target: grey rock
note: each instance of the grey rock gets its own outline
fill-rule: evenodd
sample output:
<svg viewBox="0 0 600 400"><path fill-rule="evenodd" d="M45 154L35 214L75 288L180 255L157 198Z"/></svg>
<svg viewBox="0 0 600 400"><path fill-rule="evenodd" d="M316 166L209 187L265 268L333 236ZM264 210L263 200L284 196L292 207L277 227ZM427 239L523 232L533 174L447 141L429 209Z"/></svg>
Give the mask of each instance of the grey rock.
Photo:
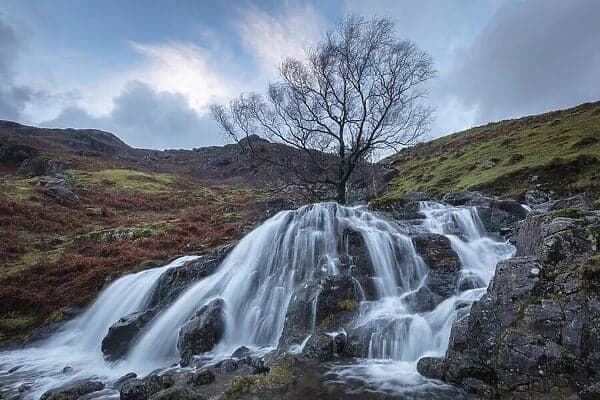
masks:
<svg viewBox="0 0 600 400"><path fill-rule="evenodd" d="M197 390L192 387L186 386L175 386L164 390L162 390L150 396L149 400L201 400L206 399Z"/></svg>
<svg viewBox="0 0 600 400"><path fill-rule="evenodd" d="M302 352L302 355L308 358L324 361L331 360L337 357L345 354L344 348L346 344L346 335L342 333L335 335L321 333L311 336L311 337L306 344Z"/></svg>
<svg viewBox="0 0 600 400"><path fill-rule="evenodd" d="M105 389L103 382L86 380L84 381L78 381L58 388L52 389L44 393L40 398L40 400L75 400L84 395Z"/></svg>
<svg viewBox="0 0 600 400"><path fill-rule="evenodd" d="M207 369L203 369L194 373L193 374L190 380L193 385L201 386L202 385L206 385L211 383L215 381L215 375L211 370Z"/></svg>
<svg viewBox="0 0 600 400"><path fill-rule="evenodd" d="M102 351L107 359L112 360L116 360L125 356L131 344L149 322L153 320L158 311L156 307L144 311L136 312L123 317L109 328L107 335L103 339L101 345Z"/></svg>
<svg viewBox="0 0 600 400"><path fill-rule="evenodd" d="M548 202L550 200L550 196L545 192L539 189L534 189L526 192L524 198L527 205L531 207L537 206L544 203Z"/></svg>
<svg viewBox="0 0 600 400"><path fill-rule="evenodd" d="M163 383L161 378L157 375L151 375L142 379L135 378L128 381L123 384L120 390L120 400L146 400L163 389Z"/></svg>
<svg viewBox="0 0 600 400"><path fill-rule="evenodd" d="M194 355L198 355L211 350L221 339L224 333L225 325L223 314L224 301L219 298L213 300L199 309L191 319L180 329L178 342L177 346L182 358L182 365L189 365Z"/></svg>
<svg viewBox="0 0 600 400"><path fill-rule="evenodd" d="M79 200L79 196L72 191L62 186L52 186L41 190L43 193L48 196L62 202L69 203L77 203Z"/></svg>

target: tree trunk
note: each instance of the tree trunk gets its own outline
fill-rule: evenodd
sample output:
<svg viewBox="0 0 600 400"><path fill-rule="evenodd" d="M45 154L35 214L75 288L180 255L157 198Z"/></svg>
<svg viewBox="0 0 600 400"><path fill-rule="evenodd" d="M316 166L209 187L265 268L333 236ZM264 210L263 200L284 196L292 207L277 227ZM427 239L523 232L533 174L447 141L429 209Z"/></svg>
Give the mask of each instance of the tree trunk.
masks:
<svg viewBox="0 0 600 400"><path fill-rule="evenodd" d="M345 204L346 202L346 185L347 181L343 180L336 185L336 201L340 204Z"/></svg>

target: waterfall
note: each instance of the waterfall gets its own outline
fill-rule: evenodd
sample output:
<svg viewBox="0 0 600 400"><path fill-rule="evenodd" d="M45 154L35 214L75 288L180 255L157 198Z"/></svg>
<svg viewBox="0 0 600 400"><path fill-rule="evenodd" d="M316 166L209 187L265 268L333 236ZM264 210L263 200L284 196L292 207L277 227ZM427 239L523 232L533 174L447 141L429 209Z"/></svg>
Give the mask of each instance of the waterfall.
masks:
<svg viewBox="0 0 600 400"><path fill-rule="evenodd" d="M35 391L25 394L37 399L45 390L78 379L88 378L92 376L103 376L109 378L116 378L128 371L126 366L122 366L106 364L100 349L102 339L106 335L108 328L123 316L144 309L162 273L197 257L187 256L179 258L164 266L143 271L119 278L104 290L86 312L66 324L49 339L36 343L31 347L24 349L0 352L0 380L5 386L16 385L26 382L32 385ZM6 371L15 366L20 368L14 373L10 374ZM68 368L72 373L64 373L63 368Z"/></svg>
<svg viewBox="0 0 600 400"><path fill-rule="evenodd" d="M154 319L120 363L104 364L100 350L100 343L109 326L124 315L143 309L157 280L164 271L187 260L182 258L166 266L123 277L107 288L85 314L68 324L51 339L28 349L0 353L0 380L5 368L16 363L25 365L22 370L45 371L36 378L38 387L47 388L63 379L58 371L68 364L82 376L105 376L113 379L126 371L146 372L178 362L177 340L180 327L192 317L196 310L217 297L224 300L225 334L216 347L203 357L216 359L225 358L241 345L264 352L277 347L284 328L286 313L295 291L311 282L335 275L348 275L350 267L341 241L348 229L360 234L374 269L375 299L367 300L361 284L353 277L360 304L359 311L350 328L367 330L370 334L367 359L353 365L334 366L339 377L359 377L376 385L386 386L389 379L411 385L420 380L415 363L423 356L442 356L447 348L451 325L458 315L456 304L475 301L484 293L498 261L514 255L514 248L508 243L488 237L474 208L449 206L423 201L421 211L427 218L411 226L396 223L368 210L366 206L348 207L332 203L318 203L279 213L245 236L230 252L213 274L195 283ZM445 235L462 263L462 279L471 281L470 288L446 298L431 311L418 313L413 310L407 298L423 286L430 270L417 251L411 238L415 230ZM289 350L299 353L309 339L309 335ZM316 301L312 308L312 323L308 330L315 331ZM343 330L329 333L334 343Z"/></svg>

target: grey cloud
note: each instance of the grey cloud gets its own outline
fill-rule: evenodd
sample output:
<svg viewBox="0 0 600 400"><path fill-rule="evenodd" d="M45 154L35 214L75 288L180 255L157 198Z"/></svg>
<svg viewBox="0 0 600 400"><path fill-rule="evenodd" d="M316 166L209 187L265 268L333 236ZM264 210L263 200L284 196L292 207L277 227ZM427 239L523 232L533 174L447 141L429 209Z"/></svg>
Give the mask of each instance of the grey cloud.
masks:
<svg viewBox="0 0 600 400"><path fill-rule="evenodd" d="M0 119L19 119L27 103L32 97L32 90L27 87L16 85L14 82L14 73L13 66L19 54L21 44L19 38L15 29L4 20L0 13Z"/></svg>
<svg viewBox="0 0 600 400"><path fill-rule="evenodd" d="M202 116L189 106L183 95L177 93L159 92L141 82L133 81L127 84L121 94L113 100L113 109L109 114L97 117L91 115L81 108L75 107L65 108L55 119L40 124L49 127L95 128L113 132L127 143L136 147L149 148L188 148L221 144L223 140L216 124L209 116Z"/></svg>
<svg viewBox="0 0 600 400"><path fill-rule="evenodd" d="M472 46L458 56L454 69L448 74L441 77L439 93L460 101L464 106L476 110L473 122L478 123L552 110L600 99L600 14L600 2L593 0L531 0L505 4L478 36Z"/></svg>

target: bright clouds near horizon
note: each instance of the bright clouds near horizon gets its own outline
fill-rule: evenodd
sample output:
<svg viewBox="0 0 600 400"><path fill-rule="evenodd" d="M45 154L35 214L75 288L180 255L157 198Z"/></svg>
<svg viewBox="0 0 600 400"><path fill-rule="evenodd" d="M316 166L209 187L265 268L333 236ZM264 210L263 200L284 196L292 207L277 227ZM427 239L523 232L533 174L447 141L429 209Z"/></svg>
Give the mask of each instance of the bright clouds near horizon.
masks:
<svg viewBox="0 0 600 400"><path fill-rule="evenodd" d="M224 143L224 139L207 112L209 104L227 102L241 92L266 90L268 83L276 80L279 64L285 56L302 57L305 49L316 42L347 13L363 15L385 15L396 21L399 35L412 40L432 55L439 75L429 86L429 103L437 109L431 136L439 136L489 121L548 111L600 99L600 23L600 2L593 0L523 0L472 0L465 2L426 0L412 2L340 0L329 2L274 1L217 3L182 0L176 8L160 2L122 7L118 1L92 2L82 6L65 0L57 0L51 4L6 0L4 13L0 12L0 118L45 126L105 129L114 132L129 144L140 147L165 148L194 147ZM94 23L98 13L106 15L101 24Z"/></svg>

